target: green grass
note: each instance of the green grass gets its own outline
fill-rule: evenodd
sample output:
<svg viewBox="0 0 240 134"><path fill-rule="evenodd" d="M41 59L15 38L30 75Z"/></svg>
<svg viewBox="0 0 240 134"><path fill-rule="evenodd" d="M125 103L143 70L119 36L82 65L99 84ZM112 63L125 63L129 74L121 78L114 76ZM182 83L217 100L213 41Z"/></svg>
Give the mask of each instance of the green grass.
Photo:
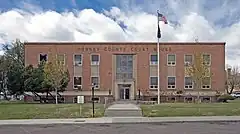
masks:
<svg viewBox="0 0 240 134"><path fill-rule="evenodd" d="M141 105L141 107L143 111L143 115L147 117L161 117L180 116L240 116L240 101L238 100L233 100L235 101L231 101L228 103L202 103L198 104L194 103L166 103L158 105Z"/></svg>
<svg viewBox="0 0 240 134"><path fill-rule="evenodd" d="M82 107L82 111L80 116L80 105L78 104L31 104L27 104L20 102L6 103L8 102L0 102L0 120L11 119L40 119L59 118L87 118L92 117L92 105L90 104L83 104ZM95 117L99 117L103 116L104 112L104 106L101 104L95 104Z"/></svg>

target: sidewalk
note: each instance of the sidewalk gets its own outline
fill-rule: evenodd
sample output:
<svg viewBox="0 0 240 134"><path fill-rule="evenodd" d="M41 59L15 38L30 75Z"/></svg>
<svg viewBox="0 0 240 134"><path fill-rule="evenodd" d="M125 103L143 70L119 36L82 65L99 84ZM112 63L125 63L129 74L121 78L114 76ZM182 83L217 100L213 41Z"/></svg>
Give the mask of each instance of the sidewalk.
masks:
<svg viewBox="0 0 240 134"><path fill-rule="evenodd" d="M204 116L200 117L154 117L150 118L146 117L112 117L92 118L88 118L68 119L38 119L20 120L0 120L0 125L31 125L50 124L90 124L109 123L172 123L191 122L240 122L240 116Z"/></svg>

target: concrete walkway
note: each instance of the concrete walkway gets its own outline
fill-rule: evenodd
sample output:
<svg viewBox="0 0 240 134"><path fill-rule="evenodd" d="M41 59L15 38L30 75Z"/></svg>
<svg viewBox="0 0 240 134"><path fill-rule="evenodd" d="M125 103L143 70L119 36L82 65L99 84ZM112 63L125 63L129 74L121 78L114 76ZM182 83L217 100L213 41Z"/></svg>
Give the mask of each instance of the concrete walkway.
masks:
<svg viewBox="0 0 240 134"><path fill-rule="evenodd" d="M142 115L142 111L140 107L132 103L116 103L118 104L114 104L108 107L105 111L104 116L107 117L141 117Z"/></svg>
<svg viewBox="0 0 240 134"><path fill-rule="evenodd" d="M200 117L150 117L152 118L144 117L112 117L92 118L88 118L68 119L38 119L20 120L0 120L0 125L38 125L57 124L92 124L111 123L173 123L192 122L240 122L240 116L204 116Z"/></svg>

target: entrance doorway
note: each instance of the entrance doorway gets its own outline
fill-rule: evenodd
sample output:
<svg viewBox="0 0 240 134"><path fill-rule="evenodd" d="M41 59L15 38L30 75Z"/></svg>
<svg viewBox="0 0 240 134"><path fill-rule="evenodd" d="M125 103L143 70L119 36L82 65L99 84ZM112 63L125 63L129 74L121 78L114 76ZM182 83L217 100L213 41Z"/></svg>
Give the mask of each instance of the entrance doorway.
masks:
<svg viewBox="0 0 240 134"><path fill-rule="evenodd" d="M121 100L129 100L130 98L130 86L126 86L124 85L125 86L120 86L119 91L120 92L119 95L121 96L119 96Z"/></svg>

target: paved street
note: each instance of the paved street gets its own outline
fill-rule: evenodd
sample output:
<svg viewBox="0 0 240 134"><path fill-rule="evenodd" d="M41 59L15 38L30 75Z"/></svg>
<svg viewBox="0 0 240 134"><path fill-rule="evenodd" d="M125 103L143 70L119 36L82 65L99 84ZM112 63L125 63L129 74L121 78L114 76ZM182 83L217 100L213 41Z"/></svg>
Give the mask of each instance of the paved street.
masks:
<svg viewBox="0 0 240 134"><path fill-rule="evenodd" d="M240 123L238 122L231 122L233 123L227 122L217 123L211 122L213 123L171 123L163 124L159 123L139 124L96 124L62 125L34 125L28 126L30 125L20 126L0 126L0 134L81 134L122 134L120 133L127 134L145 134L149 133L154 134L178 134L176 133L185 134L239 134L240 132Z"/></svg>

